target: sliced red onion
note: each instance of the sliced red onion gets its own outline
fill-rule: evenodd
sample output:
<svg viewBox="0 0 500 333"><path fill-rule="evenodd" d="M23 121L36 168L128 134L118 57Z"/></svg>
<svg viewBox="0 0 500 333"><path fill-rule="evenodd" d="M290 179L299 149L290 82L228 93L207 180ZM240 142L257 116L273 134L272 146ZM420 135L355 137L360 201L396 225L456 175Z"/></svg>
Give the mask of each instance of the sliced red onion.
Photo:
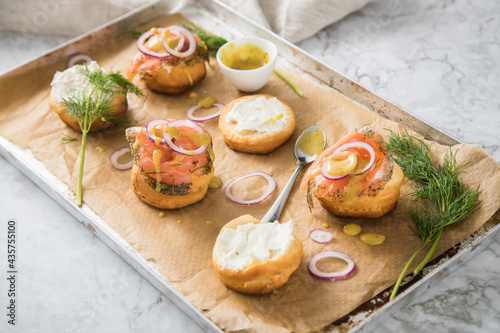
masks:
<svg viewBox="0 0 500 333"><path fill-rule="evenodd" d="M145 47L145 44L148 38L153 35L153 31L149 30L147 31L141 35L137 41L137 46L140 52L141 52L146 55L156 58L160 59L164 59L173 56L167 52L168 53L160 53L153 51L150 50ZM164 28L159 28L158 31L162 32Z"/></svg>
<svg viewBox="0 0 500 333"><path fill-rule="evenodd" d="M319 229L319 228L311 231L309 237L314 241L318 243L325 243L330 242L333 238L334 237L332 233L327 231L323 229Z"/></svg>
<svg viewBox="0 0 500 333"><path fill-rule="evenodd" d="M344 253L338 251L330 250L326 250L318 253L312 257L308 264L308 270L311 275L316 278L322 280L337 280L346 278L352 274L355 269L355 265L353 260L349 256ZM338 258L345 261L348 265L347 268L342 271L338 272L333 272L329 273L320 271L317 267L315 263L324 258Z"/></svg>
<svg viewBox="0 0 500 333"><path fill-rule="evenodd" d="M219 111L215 113L205 117L198 117L194 116L194 112L202 107L198 105L199 104L194 105L187 110L187 117L191 120L199 122L204 122L219 117L225 105L221 103L214 103L213 105L218 107Z"/></svg>
<svg viewBox="0 0 500 333"><path fill-rule="evenodd" d="M276 181L269 174L262 172L258 171L256 172L248 173L233 180L227 185L224 191L225 195L232 201L239 204L244 205L250 205L257 204L261 202L267 198L276 188ZM261 176L265 178L268 182L269 186L266 192L260 197L256 199L250 200L241 200L232 195L230 189L231 191L232 186L238 182L252 176Z"/></svg>
<svg viewBox="0 0 500 333"><path fill-rule="evenodd" d="M322 164L322 169L321 167L322 175L326 178L332 180L339 180L347 177L351 175L360 175L364 173L373 167L375 160L375 151L371 145L365 142L361 141L353 141L344 144L340 146L332 152L332 154L327 157ZM326 166L328 162L328 158L334 154L338 152L344 151L351 148L360 148L364 149L368 151L370 155L370 159L367 165L361 170L354 169L351 173L340 177L334 177L330 175L326 172Z"/></svg>
<svg viewBox="0 0 500 333"><path fill-rule="evenodd" d="M203 153L207 150L208 146L206 145L201 146L195 150L187 150L183 148L176 146L169 135L163 130L163 135L167 145L172 149L177 152L186 155L198 155ZM206 133L206 131L199 125L189 120L185 119L180 119L172 121L167 125L175 127L186 126L195 129L199 133Z"/></svg>
<svg viewBox="0 0 500 333"><path fill-rule="evenodd" d="M170 54L180 58L186 58L194 54L197 47L197 43L195 39L193 34L187 29L180 26L174 25L167 28L175 34L179 35L183 35L187 39L188 43L188 50L180 52L182 51L172 49L166 42L162 42L164 47Z"/></svg>
<svg viewBox="0 0 500 333"><path fill-rule="evenodd" d="M124 147L117 150L110 155L109 159L113 167L114 167L119 170L127 170L131 168L132 168L134 162L132 159L130 162L124 163L120 163L118 160L120 157L128 153L130 153L130 148L128 147Z"/></svg>
<svg viewBox="0 0 500 333"><path fill-rule="evenodd" d="M77 54L73 54L69 59L67 65L68 68L74 66L74 65L79 63L82 62L88 65L89 64L94 60L90 55L82 53L75 53Z"/></svg>
<svg viewBox="0 0 500 333"><path fill-rule="evenodd" d="M164 119L156 119L158 120L154 120L150 121L146 127L146 134L148 138L151 142L156 144L155 137L150 133L150 129L158 125L162 125L164 126L169 124L170 123L168 120ZM160 145L166 145L167 143L165 139L163 138L157 143Z"/></svg>

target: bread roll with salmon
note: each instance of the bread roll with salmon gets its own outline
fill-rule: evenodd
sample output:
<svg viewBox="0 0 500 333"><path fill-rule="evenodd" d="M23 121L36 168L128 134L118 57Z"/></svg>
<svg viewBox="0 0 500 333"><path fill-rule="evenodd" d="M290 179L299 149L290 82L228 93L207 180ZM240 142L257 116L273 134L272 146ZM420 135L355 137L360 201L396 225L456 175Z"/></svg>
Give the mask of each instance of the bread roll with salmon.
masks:
<svg viewBox="0 0 500 333"><path fill-rule="evenodd" d="M134 160L131 176L131 182L134 193L143 201L152 206L163 209L178 209L196 203L204 198L213 177L214 169L213 165L214 157L211 138L202 127L188 120L154 120L146 127L131 127L126 130L126 135ZM169 136L170 142L164 138Z"/></svg>
<svg viewBox="0 0 500 333"><path fill-rule="evenodd" d="M162 94L177 95L191 88L201 82L206 77L206 63L208 59L208 51L205 44L194 34L184 27L174 25L169 27L153 28L146 32L139 38L137 43L138 49L129 66L127 72L127 77L131 80L137 76L144 82L146 87L151 90Z"/></svg>
<svg viewBox="0 0 500 333"><path fill-rule="evenodd" d="M349 134L327 149L315 160L303 177L301 184L301 191L307 190L307 200L310 208L314 207L313 198L318 199L322 207L337 216L348 217L378 218L390 212L395 208L400 195L400 189L404 179L404 175L401 169L394 161L392 156L388 151L383 138L369 127L366 126Z"/></svg>

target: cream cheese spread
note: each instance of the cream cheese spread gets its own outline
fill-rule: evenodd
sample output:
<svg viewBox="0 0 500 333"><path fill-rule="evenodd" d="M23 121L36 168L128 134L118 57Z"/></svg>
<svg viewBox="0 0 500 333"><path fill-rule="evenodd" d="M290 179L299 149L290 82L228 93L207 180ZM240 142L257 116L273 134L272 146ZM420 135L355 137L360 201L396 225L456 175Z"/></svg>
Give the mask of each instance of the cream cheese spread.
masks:
<svg viewBox="0 0 500 333"><path fill-rule="evenodd" d="M228 113L226 120L228 124L235 124L235 130L238 131L248 131L246 130L261 132L276 132L281 130L287 120L285 116L286 108L276 97L269 98L269 99L263 96L257 96L244 99L242 101L235 103L234 107Z"/></svg>
<svg viewBox="0 0 500 333"><path fill-rule="evenodd" d="M63 98L67 98L72 95L77 95L78 97L85 98L89 96L92 90L92 87L87 77L82 73L85 69L85 65L75 65L61 72L57 71L50 85L53 87L53 98L57 101L62 102ZM97 62L93 61L86 67L92 72L97 72L100 68Z"/></svg>
<svg viewBox="0 0 500 333"><path fill-rule="evenodd" d="M281 224L276 221L272 223L249 223L239 226L235 229L226 228L217 238L217 242L219 246L215 247L215 254L218 259L219 266L227 269L242 270L256 263L275 259L285 253L288 249L293 238L293 224L291 220Z"/></svg>

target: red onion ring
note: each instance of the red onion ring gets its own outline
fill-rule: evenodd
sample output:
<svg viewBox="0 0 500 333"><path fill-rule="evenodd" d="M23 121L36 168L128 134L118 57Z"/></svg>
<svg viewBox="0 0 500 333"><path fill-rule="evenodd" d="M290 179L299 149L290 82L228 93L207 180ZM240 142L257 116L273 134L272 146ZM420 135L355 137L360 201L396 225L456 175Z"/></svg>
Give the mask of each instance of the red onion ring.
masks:
<svg viewBox="0 0 500 333"><path fill-rule="evenodd" d="M163 46L167 51L169 53L174 56L181 58L186 58L194 54L197 47L197 43L195 39L193 34L187 29L180 26L174 25L167 28L174 33L179 35L183 35L187 39L188 43L188 50L181 52L182 51L172 49L164 39L162 41Z"/></svg>
<svg viewBox="0 0 500 333"><path fill-rule="evenodd" d="M67 63L67 66L68 68L73 66L78 63L83 61L84 63L88 65L89 64L94 60L90 55L82 53L78 53L71 55Z"/></svg>
<svg viewBox="0 0 500 333"><path fill-rule="evenodd" d="M219 117L225 105L221 103L214 103L213 105L218 107L219 111L215 113L205 117L198 117L194 116L194 112L202 107L198 105L199 104L196 104L191 107L187 110L187 117L191 120L198 122L204 122Z"/></svg>
<svg viewBox="0 0 500 333"><path fill-rule="evenodd" d="M176 146L169 135L163 130L163 135L167 145L172 149L177 152L181 154L188 155L198 155L203 153L207 150L208 146L206 145L201 146L195 150L187 150L180 147ZM206 133L206 131L199 125L189 120L185 119L180 119L172 121L167 125L175 127L186 126L195 129L199 133Z"/></svg>
<svg viewBox="0 0 500 333"><path fill-rule="evenodd" d="M346 278L352 274L355 269L355 265L353 260L347 255L341 252L332 250L326 250L318 253L312 257L308 264L308 270L311 275L316 278L322 280L337 280ZM320 271L317 267L316 264L318 261L324 258L330 258L338 258L345 261L348 264L347 268L342 271L329 273Z"/></svg>
<svg viewBox="0 0 500 333"><path fill-rule="evenodd" d="M147 31L141 35L137 41L137 47L139 51L148 56L150 56L159 59L163 59L173 56L167 52L168 53L161 53L155 52L150 50L145 47L146 40L151 36L153 35L153 34L152 30ZM164 28L158 28L158 31L163 32Z"/></svg>
<svg viewBox="0 0 500 333"><path fill-rule="evenodd" d="M336 149L323 161L321 169L323 176L328 179L333 180L339 180L347 177L351 175L360 175L364 173L373 167L375 160L375 151L373 147L369 144L365 142L361 141L351 141L340 146ZM333 177L326 172L326 166L328 158L334 154L338 152L344 151L350 148L360 148L364 149L368 151L370 155L370 160L366 166L360 171L355 169L349 174L339 177Z"/></svg>
<svg viewBox="0 0 500 333"><path fill-rule="evenodd" d="M109 159L113 167L114 167L119 170L127 170L131 168L132 168L134 162L132 159L131 161L126 163L122 163L118 162L119 158L127 153L130 153L130 148L128 147L122 147L114 152L110 155Z"/></svg>
<svg viewBox="0 0 500 333"><path fill-rule="evenodd" d="M319 229L319 228L311 231L309 235L312 240L318 243L327 243L331 241L333 239L334 235L331 233L323 229Z"/></svg>
<svg viewBox="0 0 500 333"><path fill-rule="evenodd" d="M276 188L276 181L268 174L263 172L257 171L259 172L252 172L241 176L231 181L225 188L224 192L226 196L232 201L239 204L244 205L250 205L257 204L261 202L267 198ZM265 193L260 197L256 199L250 200L241 200L232 195L230 191L231 187L238 182L252 176L260 176L264 177L267 181L269 185L269 187Z"/></svg>
<svg viewBox="0 0 500 333"><path fill-rule="evenodd" d="M162 119L156 119L158 120L154 120L150 121L146 127L146 134L148 138L151 142L156 144L155 137L150 133L150 129L158 125L168 125L170 122L168 120ZM160 145L166 145L167 143L165 139L163 138L157 143Z"/></svg>

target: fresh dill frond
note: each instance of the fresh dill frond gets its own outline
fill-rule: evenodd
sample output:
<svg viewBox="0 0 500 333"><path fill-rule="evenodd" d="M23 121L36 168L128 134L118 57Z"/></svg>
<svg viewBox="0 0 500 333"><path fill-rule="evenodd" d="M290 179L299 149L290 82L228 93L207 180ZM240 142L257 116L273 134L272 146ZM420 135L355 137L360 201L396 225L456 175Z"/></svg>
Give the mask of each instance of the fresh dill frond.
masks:
<svg viewBox="0 0 500 333"><path fill-rule="evenodd" d="M186 28L199 37L206 45L211 56L215 56L216 53L220 47L227 43L227 40L222 37L218 36L212 34L207 32L200 27L190 22L186 22L181 25Z"/></svg>
<svg viewBox="0 0 500 333"><path fill-rule="evenodd" d="M82 184L86 142L87 135L91 128L92 123L99 119L111 123L121 125L125 124L124 118L119 117L114 114L115 108L113 102L119 95L130 93L144 99L144 93L130 81L124 77L118 72L107 72L100 68L95 71L90 70L86 65L82 69L81 74L87 78L90 86L90 92L86 92L80 91L67 97L62 99L62 103L66 109L68 114L76 118L79 124L82 134L80 165L77 192L77 204L80 208L82 204Z"/></svg>
<svg viewBox="0 0 500 333"><path fill-rule="evenodd" d="M64 144L71 142L78 140L77 139L68 135L64 133L62 133L61 143L62 142Z"/></svg>
<svg viewBox="0 0 500 333"><path fill-rule="evenodd" d="M137 39L143 34L147 31L149 30L147 29L136 29L132 31L129 33L133 36L132 37Z"/></svg>
<svg viewBox="0 0 500 333"><path fill-rule="evenodd" d="M417 206L410 209L409 214L414 223L411 227L414 234L422 240L422 245L412 256L404 268L391 294L391 300L395 297L408 268L415 257L427 244L434 242L427 255L414 271L414 275L418 274L432 257L440 240L443 231L446 226L463 220L473 213L478 210L481 202L478 198L481 192L478 187L474 189L468 187L459 179L459 175L463 173L463 169L468 163L459 166L456 160L456 152L449 151L442 164L435 167L432 162L430 150L423 140L414 137L405 129L403 134L392 133L386 148L393 154L395 160L409 179L413 191L412 195Z"/></svg>

